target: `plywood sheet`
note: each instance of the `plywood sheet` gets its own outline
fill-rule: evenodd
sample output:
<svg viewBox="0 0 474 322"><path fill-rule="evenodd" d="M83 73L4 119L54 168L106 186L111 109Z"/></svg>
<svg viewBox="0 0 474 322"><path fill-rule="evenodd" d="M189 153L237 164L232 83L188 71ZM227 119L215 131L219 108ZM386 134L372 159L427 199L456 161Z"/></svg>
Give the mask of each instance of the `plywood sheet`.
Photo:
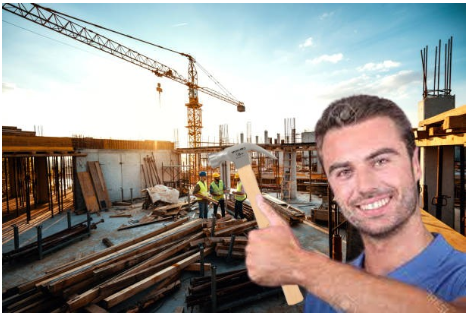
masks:
<svg viewBox="0 0 474 322"><path fill-rule="evenodd" d="M98 161L88 161L87 163L89 171L98 201L101 210L111 208L112 205L109 196L107 188L103 174L100 165Z"/></svg>
<svg viewBox="0 0 474 322"><path fill-rule="evenodd" d="M86 205L87 210L91 213L98 212L99 210L99 206L95 192L94 187L93 188L91 177L89 172L79 172L77 173L81 189Z"/></svg>

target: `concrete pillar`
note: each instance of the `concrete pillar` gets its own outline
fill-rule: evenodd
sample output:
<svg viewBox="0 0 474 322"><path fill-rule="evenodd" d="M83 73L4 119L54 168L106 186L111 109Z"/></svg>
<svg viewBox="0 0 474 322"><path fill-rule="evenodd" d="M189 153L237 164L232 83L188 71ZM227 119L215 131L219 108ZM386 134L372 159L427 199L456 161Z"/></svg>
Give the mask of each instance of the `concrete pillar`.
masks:
<svg viewBox="0 0 474 322"><path fill-rule="evenodd" d="M420 182L421 188L426 189L427 199L427 205L422 205L431 215L436 216L436 205L432 204L433 198L436 197L437 189L438 161L438 146L431 147L422 147L420 153L420 160L422 175ZM441 220L449 226L454 227L454 146L443 146L442 187L442 195L449 196L446 206L442 207L442 213ZM419 122L449 110L455 108L455 99L453 95L446 97L428 97L418 103L418 114Z"/></svg>
<svg viewBox="0 0 474 322"><path fill-rule="evenodd" d="M35 157L35 170L37 182L36 185L36 203L41 204L48 203L49 201L48 191L48 187L47 166L46 157Z"/></svg>

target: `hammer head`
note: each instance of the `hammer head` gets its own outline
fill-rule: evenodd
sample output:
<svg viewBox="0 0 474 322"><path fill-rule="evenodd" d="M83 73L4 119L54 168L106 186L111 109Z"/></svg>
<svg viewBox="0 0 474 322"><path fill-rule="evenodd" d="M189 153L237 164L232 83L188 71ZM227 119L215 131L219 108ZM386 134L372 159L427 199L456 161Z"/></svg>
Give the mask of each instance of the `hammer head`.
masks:
<svg viewBox="0 0 474 322"><path fill-rule="evenodd" d="M227 148L220 152L209 155L209 160L212 168L218 167L222 162L226 161L230 161L234 162L236 168L238 169L246 165L250 164L250 160L248 152L253 151L263 154L271 158L275 159L277 158L264 149L259 146L255 144L249 143L242 143Z"/></svg>

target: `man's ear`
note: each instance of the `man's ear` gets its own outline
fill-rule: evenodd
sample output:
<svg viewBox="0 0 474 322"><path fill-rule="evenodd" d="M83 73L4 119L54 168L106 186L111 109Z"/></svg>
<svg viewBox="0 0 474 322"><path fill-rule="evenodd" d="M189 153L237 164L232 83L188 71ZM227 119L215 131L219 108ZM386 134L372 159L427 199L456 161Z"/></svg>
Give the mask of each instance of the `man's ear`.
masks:
<svg viewBox="0 0 474 322"><path fill-rule="evenodd" d="M421 172L421 167L419 159L420 148L417 146L416 146L413 153L412 162L412 166L414 177L415 177L415 181L419 181L421 178L422 173Z"/></svg>

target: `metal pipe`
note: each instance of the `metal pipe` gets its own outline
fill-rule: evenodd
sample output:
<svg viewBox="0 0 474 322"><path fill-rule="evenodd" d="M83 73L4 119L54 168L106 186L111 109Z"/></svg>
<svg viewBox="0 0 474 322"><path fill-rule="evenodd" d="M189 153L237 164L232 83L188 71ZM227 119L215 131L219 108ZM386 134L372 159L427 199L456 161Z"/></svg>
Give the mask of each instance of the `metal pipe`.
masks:
<svg viewBox="0 0 474 322"><path fill-rule="evenodd" d="M440 220L441 220L442 210L442 193L443 193L442 189L443 179L442 181L443 171L443 146L438 146L437 175L437 180L436 201L436 218Z"/></svg>
<svg viewBox="0 0 474 322"><path fill-rule="evenodd" d="M13 227L14 239L14 248L15 250L19 249L19 229L17 225L15 224L13 224L12 227Z"/></svg>
<svg viewBox="0 0 474 322"><path fill-rule="evenodd" d="M212 311L213 313L217 311L217 296L216 292L217 288L216 275L216 267L217 266L213 265L211 267L211 295Z"/></svg>
<svg viewBox="0 0 474 322"><path fill-rule="evenodd" d="M90 237L91 234L91 219L92 221L90 214L88 210L87 215L87 232Z"/></svg>
<svg viewBox="0 0 474 322"><path fill-rule="evenodd" d="M233 249L235 241L235 234L232 234L231 237L230 245L229 248L226 260L228 263L231 260Z"/></svg>
<svg viewBox="0 0 474 322"><path fill-rule="evenodd" d="M39 225L35 228L37 228L37 246L39 259L40 261L43 257L42 246L42 225Z"/></svg>
<svg viewBox="0 0 474 322"><path fill-rule="evenodd" d="M333 199L332 191L328 182L327 192L328 198L328 222L329 242L329 257L332 258L333 240L332 242L333 230L333 226L332 217L333 219L332 213L333 203L332 199Z"/></svg>
<svg viewBox="0 0 474 322"><path fill-rule="evenodd" d="M460 230L461 234L465 236L466 235L465 226L465 214L466 202L465 177L466 159L466 153L465 149L467 149L463 146L460 146L460 186L461 184L460 191Z"/></svg>
<svg viewBox="0 0 474 322"><path fill-rule="evenodd" d="M70 229L72 224L71 219L71 213L68 209L67 213L67 217L68 229Z"/></svg>
<svg viewBox="0 0 474 322"><path fill-rule="evenodd" d="M199 244L200 256L200 272L201 276L204 276L204 247L202 243Z"/></svg>

